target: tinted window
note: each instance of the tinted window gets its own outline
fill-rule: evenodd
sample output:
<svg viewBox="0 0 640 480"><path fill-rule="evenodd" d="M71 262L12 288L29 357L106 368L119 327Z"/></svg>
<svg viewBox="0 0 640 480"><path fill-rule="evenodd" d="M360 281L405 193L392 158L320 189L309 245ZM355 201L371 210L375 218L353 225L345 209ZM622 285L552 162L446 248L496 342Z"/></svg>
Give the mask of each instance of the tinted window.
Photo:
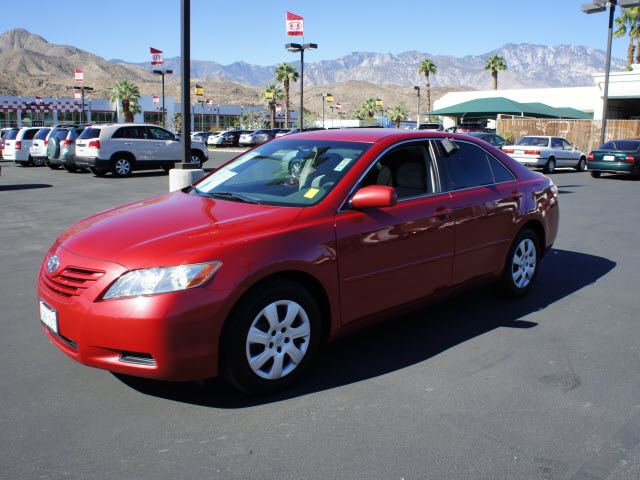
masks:
<svg viewBox="0 0 640 480"><path fill-rule="evenodd" d="M563 148L562 140L558 138L552 138L551 141L551 148Z"/></svg>
<svg viewBox="0 0 640 480"><path fill-rule="evenodd" d="M100 128L90 128L90 127L85 129L79 137L79 139L88 139L99 138L99 137L101 130Z"/></svg>
<svg viewBox="0 0 640 480"><path fill-rule="evenodd" d="M24 140L33 140L34 137L39 130L40 129L31 129L25 131L23 137Z"/></svg>
<svg viewBox="0 0 640 480"><path fill-rule="evenodd" d="M7 140L13 140L16 138L17 134L20 131L17 129L13 129L8 132L6 137L4 138Z"/></svg>
<svg viewBox="0 0 640 480"><path fill-rule="evenodd" d="M50 131L50 129L46 128L42 129L40 129L34 137L34 140L42 140L46 139L47 136Z"/></svg>
<svg viewBox="0 0 640 480"><path fill-rule="evenodd" d="M498 160L494 157L488 154L486 154L489 161L492 172L494 177L495 183L501 183L515 180L515 176Z"/></svg>
<svg viewBox="0 0 640 480"><path fill-rule="evenodd" d="M611 150L634 151L640 149L640 141L634 140L616 140L614 141L608 142L599 147L598 150Z"/></svg>
<svg viewBox="0 0 640 480"><path fill-rule="evenodd" d="M117 138L140 139L147 139L147 133L145 127L137 126L130 126L128 127L123 127L118 130L113 134L112 138Z"/></svg>
<svg viewBox="0 0 640 480"><path fill-rule="evenodd" d="M490 184L494 183L493 173L489 163L488 156L485 151L477 146L462 142L456 142L460 149L447 156L440 142L436 142L446 175L448 190L455 190Z"/></svg>
<svg viewBox="0 0 640 480"><path fill-rule="evenodd" d="M69 130L58 130L60 131L56 132L55 137L56 138L60 140L66 140L69 133Z"/></svg>
<svg viewBox="0 0 640 480"><path fill-rule="evenodd" d="M163 140L173 140L174 136L170 133L167 131L160 128L155 127L151 127L149 128L151 135L152 139Z"/></svg>

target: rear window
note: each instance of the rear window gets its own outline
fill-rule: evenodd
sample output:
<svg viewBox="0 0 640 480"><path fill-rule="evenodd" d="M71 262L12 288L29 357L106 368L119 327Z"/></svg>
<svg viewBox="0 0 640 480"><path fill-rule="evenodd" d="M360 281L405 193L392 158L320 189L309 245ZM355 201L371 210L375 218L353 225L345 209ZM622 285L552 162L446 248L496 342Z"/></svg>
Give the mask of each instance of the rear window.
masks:
<svg viewBox="0 0 640 480"><path fill-rule="evenodd" d="M100 128L86 128L78 138L79 139L90 139L99 138L101 130Z"/></svg>
<svg viewBox="0 0 640 480"><path fill-rule="evenodd" d="M7 140L13 140L16 138L19 131L19 129L13 129L8 132L6 137L4 138Z"/></svg>
<svg viewBox="0 0 640 480"><path fill-rule="evenodd" d="M52 129L45 128L40 130L39 130L37 134L35 135L34 140L45 140L48 134L51 130Z"/></svg>
<svg viewBox="0 0 640 480"><path fill-rule="evenodd" d="M55 137L56 138L60 140L66 140L69 133L69 130L58 130L60 131L56 132Z"/></svg>
<svg viewBox="0 0 640 480"><path fill-rule="evenodd" d="M611 150L634 151L640 149L640 141L634 140L617 140L615 141L607 142L598 148L598 150Z"/></svg>
<svg viewBox="0 0 640 480"><path fill-rule="evenodd" d="M33 139L36 134L41 129L31 129L25 131L23 137L24 140L33 140Z"/></svg>
<svg viewBox="0 0 640 480"><path fill-rule="evenodd" d="M549 139L544 137L524 137L515 144L518 145L529 146L533 146L548 147L549 143Z"/></svg>

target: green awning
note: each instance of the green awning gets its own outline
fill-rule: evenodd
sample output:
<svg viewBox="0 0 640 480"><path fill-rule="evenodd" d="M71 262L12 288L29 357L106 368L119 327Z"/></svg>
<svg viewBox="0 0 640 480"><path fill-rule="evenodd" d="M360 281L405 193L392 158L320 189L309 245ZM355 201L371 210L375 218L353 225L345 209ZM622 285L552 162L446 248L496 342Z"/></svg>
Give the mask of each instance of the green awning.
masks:
<svg viewBox="0 0 640 480"><path fill-rule="evenodd" d="M531 103L521 103L502 97L492 97L472 100L465 102L424 113L423 115L439 115L460 118L464 117L481 118L494 118L499 114L534 117L539 118L592 118L588 115L575 109L555 108L545 104L537 102Z"/></svg>

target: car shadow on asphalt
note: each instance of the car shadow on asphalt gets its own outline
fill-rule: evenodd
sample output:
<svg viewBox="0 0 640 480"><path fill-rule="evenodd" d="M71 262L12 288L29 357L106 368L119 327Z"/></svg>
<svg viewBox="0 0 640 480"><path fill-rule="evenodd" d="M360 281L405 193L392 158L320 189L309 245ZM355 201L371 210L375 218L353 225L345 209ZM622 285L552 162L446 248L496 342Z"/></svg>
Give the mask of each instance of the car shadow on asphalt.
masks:
<svg viewBox="0 0 640 480"><path fill-rule="evenodd" d="M239 392L219 378L200 382L165 382L121 375L114 375L128 386L144 394L195 405L226 409L244 408L281 401L363 381L403 369L426 361L471 339L498 328L530 329L539 325L524 318L592 284L615 268L616 263L601 257L575 252L553 249L542 262L537 282L527 296L519 299L507 299L492 285L469 291L442 303L431 306L341 339L326 346L320 353L314 365L298 383L284 392L265 396L248 396ZM538 315L537 317L552 322L558 319Z"/></svg>
<svg viewBox="0 0 640 480"><path fill-rule="evenodd" d="M50 188L53 186L50 184L17 184L15 185L0 185L0 191L6 191L25 190L45 188Z"/></svg>

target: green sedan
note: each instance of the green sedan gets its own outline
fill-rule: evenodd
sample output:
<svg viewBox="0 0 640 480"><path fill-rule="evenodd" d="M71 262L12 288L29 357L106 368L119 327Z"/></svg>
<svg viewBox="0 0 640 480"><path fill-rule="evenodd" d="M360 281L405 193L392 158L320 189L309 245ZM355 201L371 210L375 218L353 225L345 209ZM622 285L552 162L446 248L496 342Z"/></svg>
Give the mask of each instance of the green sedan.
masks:
<svg viewBox="0 0 640 480"><path fill-rule="evenodd" d="M615 140L607 142L589 154L587 164L593 178L599 178L602 173L623 174L630 174L640 179L640 140L629 140Z"/></svg>

